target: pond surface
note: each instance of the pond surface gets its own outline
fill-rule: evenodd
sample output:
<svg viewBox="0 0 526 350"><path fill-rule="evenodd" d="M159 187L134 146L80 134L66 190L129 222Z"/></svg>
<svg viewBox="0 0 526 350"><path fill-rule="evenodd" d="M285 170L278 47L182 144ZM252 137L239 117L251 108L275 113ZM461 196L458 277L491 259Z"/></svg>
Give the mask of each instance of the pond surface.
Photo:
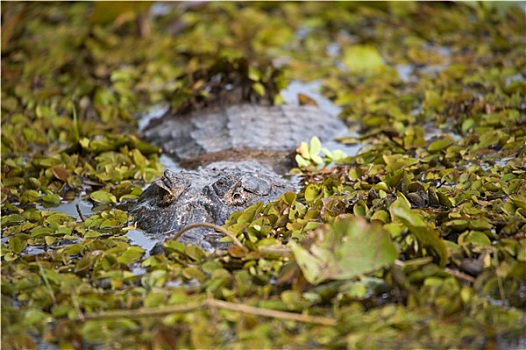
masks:
<svg viewBox="0 0 526 350"><path fill-rule="evenodd" d="M494 2L431 3L411 2L261 3L208 2L176 3L48 3L8 2L2 5L2 349L115 348L440 348L511 349L526 348L526 168L526 142L525 5ZM140 130L171 108L209 97L219 76L233 90L237 85L217 67L243 67L230 73L236 74L251 98L274 97L275 86L289 85L281 94L287 104L297 104L299 92L348 125L336 141L321 146L347 153L341 165L324 168L302 163L303 177L290 176L297 190L274 202L235 213L224 225L241 243L211 255L196 246L167 241L164 254L148 254L156 242L145 233L130 226L126 203L132 203L165 169L180 170L179 164L141 139Z"/></svg>
<svg viewBox="0 0 526 350"><path fill-rule="evenodd" d="M341 109L328 99L323 97L319 92L321 85L320 81L305 83L298 81L292 81L285 90L281 92L285 103L291 105L299 106L297 94L303 94L308 96L318 103L319 108L331 114L336 118L341 113ZM80 196L69 202L63 202L59 206L52 208L36 207L42 210L48 210L65 213L77 220L85 219L93 215L92 209L93 205L90 201L83 199L86 196ZM150 238L148 234L139 229L127 231L126 235L130 240L130 244L139 246L145 250L145 258L149 257L149 251L160 241ZM164 105L159 105L150 108L144 115L139 118L139 129L142 130L154 119L162 117L168 110L168 107ZM354 156L360 149L360 144L347 145L334 141L323 144L330 150L340 150L344 152L349 156ZM166 169L170 169L176 171L182 168L170 157L163 153L160 160ZM30 247L27 251L27 254L39 254L45 251L39 248ZM289 180L296 184L298 190L300 189L299 176L289 176ZM343 137L353 135L347 130L342 130L339 136ZM80 217L79 212L84 216Z"/></svg>

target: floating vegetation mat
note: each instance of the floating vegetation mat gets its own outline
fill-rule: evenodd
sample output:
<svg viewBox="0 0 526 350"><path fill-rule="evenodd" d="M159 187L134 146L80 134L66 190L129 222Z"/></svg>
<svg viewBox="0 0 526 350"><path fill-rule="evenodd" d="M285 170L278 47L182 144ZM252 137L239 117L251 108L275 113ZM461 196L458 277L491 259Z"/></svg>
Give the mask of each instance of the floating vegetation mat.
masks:
<svg viewBox="0 0 526 350"><path fill-rule="evenodd" d="M2 349L54 348L343 348L526 348L526 264L526 28L523 3L344 3L245 3L223 2L199 3L66 3L10 2L2 4L1 253ZM152 255L125 235L134 228L127 208L163 170L160 150L141 139L137 120L154 105L166 105L175 111L217 97L232 84L240 86L243 97L281 104L280 92L291 80L320 81L321 93L341 109L340 116L352 132L340 142L360 145L360 152L351 156L329 151L314 138L298 146L296 174L301 177L300 189L269 203L258 203L231 216L223 226L238 242L214 253L168 240L162 254ZM235 75L203 75L220 62L238 71ZM91 203L92 209L79 205L76 213L60 211L61 205L70 202ZM313 102L306 96L299 96L303 104Z"/></svg>

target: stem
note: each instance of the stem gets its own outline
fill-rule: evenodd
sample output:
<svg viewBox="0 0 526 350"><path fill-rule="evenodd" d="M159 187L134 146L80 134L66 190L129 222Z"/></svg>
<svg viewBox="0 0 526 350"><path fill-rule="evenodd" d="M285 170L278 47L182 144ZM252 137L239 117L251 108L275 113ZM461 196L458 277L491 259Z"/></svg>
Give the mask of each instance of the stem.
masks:
<svg viewBox="0 0 526 350"><path fill-rule="evenodd" d="M81 219L82 222L85 222L85 220L81 211L80 208L79 204L76 204L76 209L80 219Z"/></svg>
<svg viewBox="0 0 526 350"><path fill-rule="evenodd" d="M200 309L204 306L211 308L220 308L247 314L280 319L289 320L305 323L316 324L328 326L336 326L338 322L334 319L325 317L314 316L295 313L255 307L243 304L237 304L215 299L208 299L200 302L189 303L182 305L168 306L164 306L153 308L144 308L128 310L116 310L97 313L92 313L84 315L86 320L108 319L121 318L139 318L161 316L176 313L184 313Z"/></svg>
<svg viewBox="0 0 526 350"><path fill-rule="evenodd" d="M74 135L76 139L76 140L78 143L80 139L80 135L78 125L78 119L75 106L72 102L73 110L73 123Z"/></svg>
<svg viewBox="0 0 526 350"><path fill-rule="evenodd" d="M307 315L276 310L260 308L255 307L243 304L236 304L224 301L213 299L208 299L207 303L209 307L217 307L243 313L267 317L283 319L306 323L317 324L328 326L337 326L337 320L331 318Z"/></svg>
<svg viewBox="0 0 526 350"><path fill-rule="evenodd" d="M211 223L202 222L200 223L194 223L186 226L177 232L173 237L174 240L178 239L183 234L188 231L195 228L199 227L203 227L210 228L229 237L235 244L241 247L245 247L235 236L235 235L230 232L222 227ZM171 230L163 233L163 235L169 235L176 230Z"/></svg>

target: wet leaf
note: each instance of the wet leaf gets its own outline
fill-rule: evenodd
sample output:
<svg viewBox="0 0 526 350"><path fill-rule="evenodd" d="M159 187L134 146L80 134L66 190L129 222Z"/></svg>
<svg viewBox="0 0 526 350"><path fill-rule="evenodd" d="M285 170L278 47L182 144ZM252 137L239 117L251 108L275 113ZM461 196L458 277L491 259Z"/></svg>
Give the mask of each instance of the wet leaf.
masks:
<svg viewBox="0 0 526 350"><path fill-rule="evenodd" d="M139 247L128 247L117 259L118 262L125 264L130 264L137 261L142 257L144 253L144 249L143 249Z"/></svg>
<svg viewBox="0 0 526 350"><path fill-rule="evenodd" d="M511 195L510 198L514 205L520 208L525 209L526 209L526 197L518 195Z"/></svg>
<svg viewBox="0 0 526 350"><path fill-rule="evenodd" d="M377 49L371 46L363 45L353 45L345 48L342 60L343 64L348 68L351 73L364 74L371 74L380 72L386 66L380 54Z"/></svg>
<svg viewBox="0 0 526 350"><path fill-rule="evenodd" d="M7 226L21 223L25 221L26 220L25 217L19 214L9 214L11 215L4 216L3 215L1 220L2 226Z"/></svg>
<svg viewBox="0 0 526 350"><path fill-rule="evenodd" d="M117 202L116 197L112 194L108 192L104 191L95 191L90 194L90 198L94 201L100 203L115 203Z"/></svg>
<svg viewBox="0 0 526 350"><path fill-rule="evenodd" d="M318 106L318 103L313 99L306 95L305 94L299 93L297 96L299 105L305 105Z"/></svg>
<svg viewBox="0 0 526 350"><path fill-rule="evenodd" d="M265 96L266 92L266 90L263 84L257 82L252 85L252 89L260 96Z"/></svg>
<svg viewBox="0 0 526 350"><path fill-rule="evenodd" d="M57 194L51 193L47 193L46 195L42 196L42 201L46 204L53 206L57 206L61 203L61 199L60 198Z"/></svg>
<svg viewBox="0 0 526 350"><path fill-rule="evenodd" d="M261 80L262 76L262 74L260 70L252 66L251 65L248 69L248 78L255 82L257 82Z"/></svg>
<svg viewBox="0 0 526 350"><path fill-rule="evenodd" d="M310 141L310 148L309 153L312 160L314 156L318 156L320 154L321 150L321 143L318 137L313 137ZM320 162L317 163L321 163L321 160Z"/></svg>
<svg viewBox="0 0 526 350"><path fill-rule="evenodd" d="M445 266L448 256L447 250L444 242L440 237L438 232L431 226L425 223L422 216L418 212L417 210L411 210L407 200L402 194L398 194L397 199L390 207L391 216L393 221L401 221L410 231L415 237L419 243L419 245L427 250L436 257L440 265Z"/></svg>
<svg viewBox="0 0 526 350"><path fill-rule="evenodd" d="M525 220L524 117L524 11L517 4L477 3L330 3L170 3L111 6L83 2L31 4L7 1L2 8L2 265L2 348L72 347L171 348L453 348L519 348L524 335ZM145 186L163 174L159 148L143 140L136 123L152 105L168 105L173 111L231 103L228 94L254 104L282 103L287 95L278 93L292 80L309 81L306 91L292 92L292 98L311 105L300 93L313 97L312 87L337 105L352 134L339 139L350 148L351 157L306 140L297 153L298 190L281 196L277 201L233 214L225 226L240 237L247 251L231 244L210 254L174 241L165 242L165 252L146 257L140 240L126 238L127 202L135 200ZM336 222L349 219L349 212L368 220L388 232L399 250L398 261L388 269L344 279L347 268L335 252L349 242L342 240L333 245ZM338 320L338 328L240 312L247 306L294 312L296 316ZM81 205L82 219L70 200L99 191L109 193L92 209ZM312 287L296 262L301 256L313 277L323 278L322 259L338 279L326 279ZM170 305L186 307L195 303L199 308L145 318L151 305L165 311ZM115 311L128 316L91 321L89 314ZM235 310L198 304L215 298L231 304ZM444 258L440 242L447 246L447 271L438 265ZM305 253L289 254L293 240ZM61 204L51 212L41 208ZM263 130L247 130L257 137Z"/></svg>
<svg viewBox="0 0 526 350"><path fill-rule="evenodd" d="M9 249L15 254L19 254L24 250L27 245L27 239L26 237L18 236L14 236L16 237L11 237L9 240Z"/></svg>
<svg viewBox="0 0 526 350"><path fill-rule="evenodd" d="M311 203L315 200L319 198L320 190L321 190L319 186L315 184L310 184L306 187L305 192L305 201L306 199L307 203Z"/></svg>
<svg viewBox="0 0 526 350"><path fill-rule="evenodd" d="M397 256L396 248L390 240L389 234L379 226L367 224L364 220L356 218L349 218L334 222L333 226L326 225L316 230L310 234L312 241L306 246L291 242L291 246L296 260L307 280L311 283L316 284L329 279L348 279L360 274L371 272L393 263Z"/></svg>
<svg viewBox="0 0 526 350"><path fill-rule="evenodd" d="M456 141L451 137L446 137L441 139L440 139L431 143L428 147L428 151L431 152L435 152L443 150L453 144Z"/></svg>
<svg viewBox="0 0 526 350"><path fill-rule="evenodd" d="M463 246L469 244L474 244L480 246L491 246L491 242L489 238L484 233L476 231L470 231L464 233L459 236L458 241L458 245Z"/></svg>
<svg viewBox="0 0 526 350"><path fill-rule="evenodd" d="M48 316L48 315L40 310L36 309L31 309L26 312L23 314L24 321L28 326L31 325L37 325L42 323Z"/></svg>

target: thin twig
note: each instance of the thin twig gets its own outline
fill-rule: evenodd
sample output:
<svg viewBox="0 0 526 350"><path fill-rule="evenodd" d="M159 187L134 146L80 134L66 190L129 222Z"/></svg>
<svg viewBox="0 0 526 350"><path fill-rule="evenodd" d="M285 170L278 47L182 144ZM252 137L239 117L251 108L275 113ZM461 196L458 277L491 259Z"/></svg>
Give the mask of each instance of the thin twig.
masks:
<svg viewBox="0 0 526 350"><path fill-rule="evenodd" d="M97 313L88 313L84 315L86 320L108 319L121 318L140 318L147 317L164 316L168 314L183 313L189 312L200 308L206 304L205 302L201 301L202 302L187 303L183 305L164 306L152 308L127 309L125 310L113 310Z"/></svg>
<svg viewBox="0 0 526 350"><path fill-rule="evenodd" d="M153 308L145 308L126 310L115 310L98 313L89 313L84 316L86 320L122 318L139 318L161 316L177 313L184 313L200 309L204 306L211 308L218 308L225 309L242 313L287 320L291 320L304 323L317 324L328 326L336 326L338 322L334 319L325 317L314 316L255 307L243 304L237 304L215 299L208 299L200 302L189 303L184 305L165 306Z"/></svg>
<svg viewBox="0 0 526 350"><path fill-rule="evenodd" d="M77 299L73 293L70 293L72 302L74 307L78 314L79 319L83 322L85 321L84 313L82 311L79 304Z"/></svg>
<svg viewBox="0 0 526 350"><path fill-rule="evenodd" d="M75 204L77 205L75 206L80 219L81 219L82 222L85 222L85 220L81 211L79 204Z"/></svg>
<svg viewBox="0 0 526 350"><path fill-rule="evenodd" d="M471 276L466 274L459 271L455 271L455 270L449 268L445 268L444 270L458 279L466 281L470 283L474 283L475 280L476 279Z"/></svg>
<svg viewBox="0 0 526 350"><path fill-rule="evenodd" d="M328 326L337 326L337 320L331 318L307 315L282 311L254 307L244 304L237 304L210 298L207 302L208 306L213 306L243 313L267 317L291 320L304 323L318 324Z"/></svg>
<svg viewBox="0 0 526 350"><path fill-rule="evenodd" d="M229 237L235 244L241 247L245 247L232 233L220 226L212 223L201 222L199 223L194 223L186 226L177 232L173 237L174 240L178 239L183 234L189 230L199 227L203 227L210 228ZM170 230L163 233L163 235L167 235L172 234L176 230Z"/></svg>

